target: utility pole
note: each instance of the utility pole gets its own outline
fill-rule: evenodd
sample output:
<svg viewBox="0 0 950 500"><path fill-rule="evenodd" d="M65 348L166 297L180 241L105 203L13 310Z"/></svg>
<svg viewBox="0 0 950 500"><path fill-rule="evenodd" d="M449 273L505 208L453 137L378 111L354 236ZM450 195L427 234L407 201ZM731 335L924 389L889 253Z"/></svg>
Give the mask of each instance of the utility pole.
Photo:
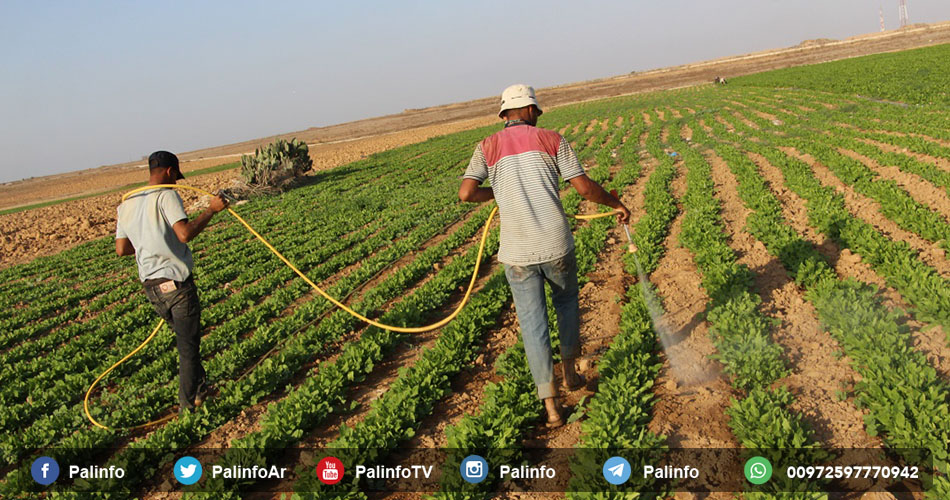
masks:
<svg viewBox="0 0 950 500"><path fill-rule="evenodd" d="M907 11L907 4L906 0L900 0L899 5L900 27L902 28L909 24L909 17Z"/></svg>
<svg viewBox="0 0 950 500"><path fill-rule="evenodd" d="M883 11L883 7L879 6L880 29L881 32L886 31L885 27Z"/></svg>

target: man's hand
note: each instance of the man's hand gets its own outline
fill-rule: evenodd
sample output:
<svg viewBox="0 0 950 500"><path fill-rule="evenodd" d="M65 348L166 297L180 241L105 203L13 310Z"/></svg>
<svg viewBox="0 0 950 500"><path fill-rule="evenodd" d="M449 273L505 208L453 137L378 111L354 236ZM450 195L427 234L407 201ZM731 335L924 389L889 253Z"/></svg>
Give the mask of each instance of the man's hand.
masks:
<svg viewBox="0 0 950 500"><path fill-rule="evenodd" d="M209 209L215 213L219 213L225 209L229 206L229 201L220 195L219 195L212 198L209 204Z"/></svg>
<svg viewBox="0 0 950 500"><path fill-rule="evenodd" d="M173 225L173 229L181 243L188 243L200 233L201 233L210 221L213 216L228 207L229 203L226 199L219 195L214 197L210 200L208 209L193 220L189 222L186 218L178 221Z"/></svg>
<svg viewBox="0 0 950 500"><path fill-rule="evenodd" d="M618 222L625 224L629 222L630 216L630 211L623 204L617 195L615 190L611 192L607 192L598 184L585 175L582 175L571 178L569 181L582 197L589 201L614 208L617 212Z"/></svg>
<svg viewBox="0 0 950 500"><path fill-rule="evenodd" d="M618 222L623 225L629 224L630 215L630 211L625 207L620 200L617 189L612 189L609 193L620 202L620 206L614 209L618 211Z"/></svg>
<svg viewBox="0 0 950 500"><path fill-rule="evenodd" d="M622 205L614 210L618 211L617 215L617 219L620 224L628 224L630 219L631 214L629 210L623 205Z"/></svg>

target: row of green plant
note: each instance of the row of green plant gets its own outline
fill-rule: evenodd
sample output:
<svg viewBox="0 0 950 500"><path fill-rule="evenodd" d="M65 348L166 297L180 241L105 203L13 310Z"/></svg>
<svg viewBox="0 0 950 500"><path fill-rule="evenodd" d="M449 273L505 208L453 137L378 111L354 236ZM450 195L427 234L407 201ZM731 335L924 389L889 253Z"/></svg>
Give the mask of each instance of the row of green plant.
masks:
<svg viewBox="0 0 950 500"><path fill-rule="evenodd" d="M641 266L645 269L655 269L663 252L663 242L671 224L677 213L676 201L671 192L671 183L675 173L674 159L666 152L661 140L663 124L657 120L656 115L650 112L652 124L647 131L646 149L656 160L654 175L651 175L644 188L644 205L653 209L637 220L633 227L632 237L638 250L637 255ZM636 265L632 254L626 254L624 258L625 268L629 274L637 273Z"/></svg>
<svg viewBox="0 0 950 500"><path fill-rule="evenodd" d="M291 338L281 350L257 366L240 379L231 378L223 382L218 396L199 408L199 412L170 422L114 457L115 463L126 463L126 469L141 479L153 473L163 462L168 450L174 450L194 443L264 395L270 394L292 378L313 356L359 323L348 315L337 312L319 323L308 326L309 320L296 312L290 316L272 324L270 328L256 332L254 338L269 339L268 348L281 338ZM369 315L387 301L397 297L415 281L432 271L432 264L469 237L471 233L444 240L444 244L431 247L425 259L404 272L396 272L369 292L353 308ZM419 301L427 306L410 309L414 316L403 319L408 323L417 323L425 318L416 316L439 306L469 275L474 258L474 249L468 252L463 262L443 271L412 295L414 301ZM110 444L118 434L107 431L93 431L82 438L72 435L57 446L71 449L99 447ZM306 310L312 313L307 315L316 318L329 309L325 300L314 300L302 306L298 311ZM372 276L357 272L341 279L343 283L353 285ZM475 232L483 220L471 220L465 230ZM254 359L264 353L259 349L245 359ZM331 293L341 293L342 283L331 288ZM246 360L231 364L243 366Z"/></svg>
<svg viewBox="0 0 950 500"><path fill-rule="evenodd" d="M747 266L739 263L736 253L729 245L720 213L723 207L715 196L711 167L700 151L693 149L680 139L670 141L682 153L687 170L687 192L683 201L685 211L680 241L691 251L702 278L702 285L710 299L706 312L710 335L718 352L715 358L722 362L733 386L744 393L740 398L733 398L725 413L730 417L729 427L744 448L779 450L783 460L806 459L813 461L821 459L812 431L801 415L791 410L794 397L786 387L776 384L790 373L784 362L784 351L770 338L774 323L760 310L762 299L754 290L754 276ZM800 498L825 498L823 494L815 492L805 495L804 490L814 489L814 484L788 482L778 479L763 488L773 493L784 490L801 490ZM712 142L695 120L691 118L692 140L696 145L719 153L718 145Z"/></svg>
<svg viewBox="0 0 950 500"><path fill-rule="evenodd" d="M602 463L609 457L610 449L664 449L666 437L653 434L647 427L651 419L654 399L653 387L662 364L658 356L658 346L647 302L652 302L655 308L661 307L650 282L632 284L627 292L627 302L622 306L619 332L599 361L597 367L599 376L597 393L592 397L584 410L585 419L581 423L581 436L576 447L588 450L604 450L600 453L593 451L575 457L571 464L572 473L566 497L574 499L593 499L638 497L642 495L629 493L623 494L621 490L647 492L656 488L637 477L631 476L632 482L620 488L605 486L601 471L590 467L590 463ZM642 219L656 219L658 223L641 226L659 228L646 236L637 236L641 245L645 238L656 239L655 243L638 249L638 257L651 264L642 268L646 276L656 268L664 250L662 243L670 227L669 202L657 191L663 188L670 189L670 178L662 164L653 173L647 185L653 184L654 195L645 197L644 215ZM636 157L638 133L620 149L619 155L623 163L640 166ZM650 128L654 136L659 133L656 124ZM636 275L635 262L634 269L626 272Z"/></svg>
<svg viewBox="0 0 950 500"><path fill-rule="evenodd" d="M946 473L948 454L946 444L950 436L950 390L920 352L913 348L908 330L900 320L901 312L888 310L882 305L875 289L850 279L840 280L828 263L813 246L801 238L782 218L780 204L758 172L757 167L741 150L721 143L716 150L727 162L739 182L739 195L752 213L747 222L750 232L765 245L769 252L779 258L795 280L807 290L806 297L815 306L821 321L841 346L862 378L855 388L859 403L868 413L864 420L869 435L881 434L886 444L894 450L924 448L932 452L938 468ZM739 142L745 150L757 153L782 171L788 188L808 201L810 221L826 231L834 227L842 231L835 236L844 243L851 239L841 233L865 233L865 238L873 238L873 229L865 225L854 226L852 218L835 199L838 195L815 179L807 165L776 150L736 135L718 135ZM948 492L945 478L938 477L930 498L942 498L941 492Z"/></svg>
<svg viewBox="0 0 950 500"><path fill-rule="evenodd" d="M120 385L116 391L94 402L93 416L116 426L134 425L141 422L142 416L164 411L173 400L177 385L174 378L169 381L169 374L174 372L176 357L170 335L164 346L156 346L151 350L156 359L148 365L138 367L127 376L118 379ZM212 331L203 344L205 352L217 353L208 362L209 375L215 380L236 377L248 362L274 345L280 339L269 332L280 332L283 319L268 324L243 315ZM17 439L0 443L0 449L12 448L18 454L49 443L54 439L86 424L81 415L81 402L68 406L61 403L81 398L85 384L72 393L66 387L43 396L42 405L34 405L39 419ZM362 263L361 268L336 284L331 293L347 293L361 282L356 279L369 280L376 272L414 249L441 230L456 214L444 214L426 221L417 232L411 232L407 237ZM301 294L309 292L309 287L297 281L291 287L281 289L264 303L276 303L267 309L269 315L279 314ZM328 309L327 303L320 298L321 308L301 308L288 318L301 326L318 317ZM343 259L348 254L339 254L340 260L320 274L324 276L352 263L353 259ZM380 237L388 238L403 231L405 226L394 224ZM473 223L462 227L470 236L477 228ZM122 407L120 414L108 415L108 409ZM255 330L253 336L242 335L249 329ZM30 413L33 407L27 407L19 410ZM360 252L355 258L366 257L366 252ZM53 413L45 413L54 407Z"/></svg>
<svg viewBox="0 0 950 500"><path fill-rule="evenodd" d="M825 208L824 217L809 214L810 223L821 231L857 253L883 277L889 286L894 287L914 308L915 315L922 320L937 323L945 327L950 326L950 283L933 269L919 260L917 253L906 242L890 240L863 220L852 216L846 207L843 197L832 188L826 186L821 191L823 196L811 204L820 204ZM792 144L775 135L770 135L739 123L736 130L772 143ZM804 165L813 177L812 169L795 158L788 157L796 165ZM759 146L771 154L775 154L775 149ZM728 133L723 127L716 132L721 136ZM903 214L910 219L914 214ZM754 144L751 140L746 144Z"/></svg>

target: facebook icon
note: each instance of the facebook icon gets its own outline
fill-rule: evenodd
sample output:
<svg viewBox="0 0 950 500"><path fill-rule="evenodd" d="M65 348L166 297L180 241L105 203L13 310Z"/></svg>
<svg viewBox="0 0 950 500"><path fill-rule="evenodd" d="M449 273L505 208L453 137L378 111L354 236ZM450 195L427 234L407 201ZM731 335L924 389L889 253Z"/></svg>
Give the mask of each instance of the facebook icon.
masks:
<svg viewBox="0 0 950 500"><path fill-rule="evenodd" d="M41 485L49 485L56 481L60 472L58 464L54 459L46 456L43 456L36 459L31 466L31 473L34 480Z"/></svg>

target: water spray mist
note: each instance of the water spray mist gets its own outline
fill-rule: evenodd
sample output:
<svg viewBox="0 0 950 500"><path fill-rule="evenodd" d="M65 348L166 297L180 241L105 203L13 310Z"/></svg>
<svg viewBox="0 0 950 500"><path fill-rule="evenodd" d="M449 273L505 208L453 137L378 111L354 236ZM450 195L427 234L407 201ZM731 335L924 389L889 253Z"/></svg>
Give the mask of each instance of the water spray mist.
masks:
<svg viewBox="0 0 950 500"><path fill-rule="evenodd" d="M682 346L678 346L673 337L668 324L664 317L664 312L659 299L654 292L642 267L637 255L637 248L630 233L629 225L624 224L624 230L628 240L628 252L632 254L637 270L642 296L649 312L654 330L660 340L670 367L672 376L677 383L688 386L705 383L715 375L706 372L700 358L696 359L697 353L687 350Z"/></svg>

